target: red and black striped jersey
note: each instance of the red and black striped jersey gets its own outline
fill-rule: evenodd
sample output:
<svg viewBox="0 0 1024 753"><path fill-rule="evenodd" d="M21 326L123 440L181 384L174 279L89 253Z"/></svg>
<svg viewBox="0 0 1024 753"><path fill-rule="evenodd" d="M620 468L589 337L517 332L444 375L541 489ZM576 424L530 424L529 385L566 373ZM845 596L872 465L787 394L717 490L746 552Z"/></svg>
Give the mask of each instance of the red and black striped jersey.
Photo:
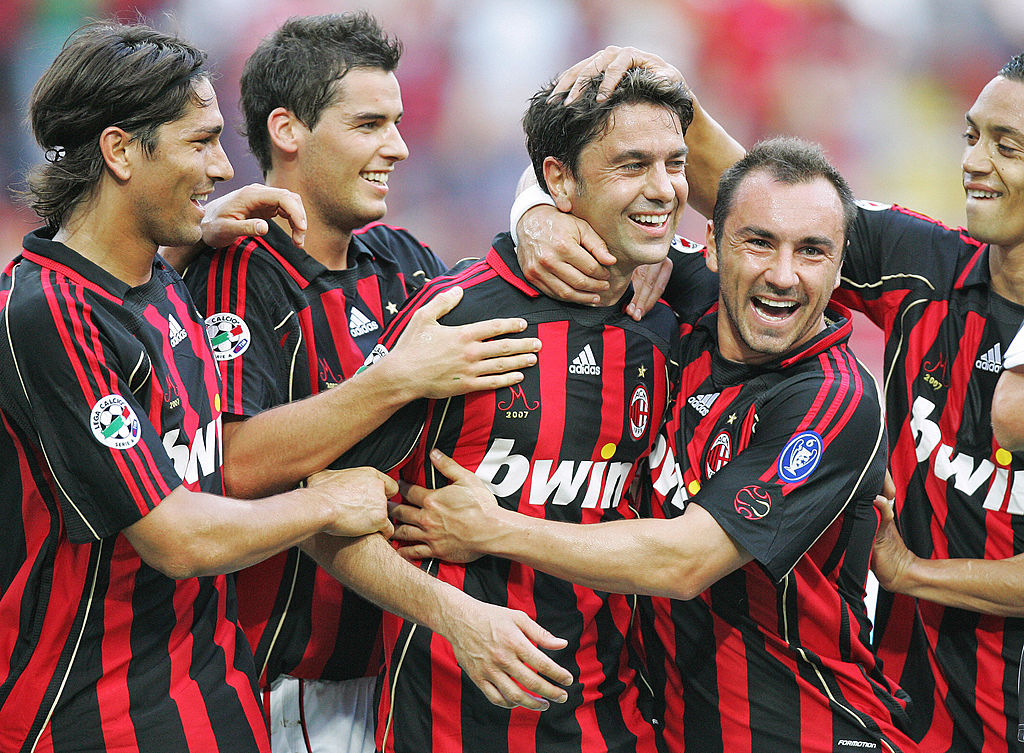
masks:
<svg viewBox="0 0 1024 753"><path fill-rule="evenodd" d="M991 288L988 247L957 230L900 207L861 203L844 265L841 287L834 297L866 313L886 333L884 386L892 472L898 491L896 504L902 532L910 549L923 558L1008 558L1024 551L1024 461L996 445L991 430L991 400L1005 348L1024 319L1024 309L998 296ZM898 678L912 697L912 729L927 751L1016 751L1018 671L1024 637L1024 620L983 615L926 602L913 600L881 591L876 618L879 653L889 674Z"/></svg>
<svg viewBox="0 0 1024 753"><path fill-rule="evenodd" d="M427 458L435 446L487 481L501 505L526 515L585 524L634 516L625 493L652 445L667 398L667 358L679 330L670 308L661 302L640 324L627 317L618 306L596 308L564 303L541 295L523 278L507 235L497 237L486 259L457 274L434 280L415 296L386 331L379 348L391 348L416 309L456 283L466 291L458 307L441 321L459 325L500 315L524 317L528 325L522 336L539 337L543 343L537 366L524 371L525 380L515 387L435 401L413 402L341 459L344 465L370 464L388 470L398 466L403 479L433 488L444 484ZM385 751L619 751L653 751L653 730L639 714L637 678L627 659L626 638L633 616L633 598L584 588L501 558L483 557L465 566L428 560L423 567L480 600L522 610L570 645L552 656L575 675L568 702L541 712L497 708L461 673L449 644L425 628L385 615L386 679L378 717L378 748Z"/></svg>
<svg viewBox="0 0 1024 753"><path fill-rule="evenodd" d="M203 323L178 275L156 259L149 282L132 288L63 245L36 233L26 236L23 253L8 266L0 280L2 323L0 330L0 491L0 519L5 531L0 552L0 748L5 751L178 750L270 751L254 682L251 652L236 622L234 586L226 576L170 579L144 563L122 533L182 484L193 490L222 494L219 376Z"/></svg>
<svg viewBox="0 0 1024 753"><path fill-rule="evenodd" d="M858 750L917 750L896 722L905 715L903 695L884 675L869 646L870 623L864 601L870 551L877 523L872 500L882 485L886 448L882 409L873 380L849 349L849 311L836 306L826 312L827 328L806 344L766 364L750 365L726 361L718 352L716 306L681 341L679 385L660 440L651 458L655 517L676 517L692 502L707 510L728 535L753 556L753 561L718 581L697 598L687 601L656 598L643 601L644 645L653 686L665 689L661 716L667 750L706 753L851 753Z"/></svg>
<svg viewBox="0 0 1024 753"><path fill-rule="evenodd" d="M185 280L207 321L224 379L225 412L246 416L329 389L355 373L410 293L446 269L439 259L405 230L374 223L352 234L346 270L330 270L293 244L288 234L273 223L265 238L242 237L228 247L200 257L185 273ZM347 679L378 674L380 667L380 609L347 590L296 547L236 574L240 620L254 651L261 684L267 686L282 673L306 679Z"/></svg>

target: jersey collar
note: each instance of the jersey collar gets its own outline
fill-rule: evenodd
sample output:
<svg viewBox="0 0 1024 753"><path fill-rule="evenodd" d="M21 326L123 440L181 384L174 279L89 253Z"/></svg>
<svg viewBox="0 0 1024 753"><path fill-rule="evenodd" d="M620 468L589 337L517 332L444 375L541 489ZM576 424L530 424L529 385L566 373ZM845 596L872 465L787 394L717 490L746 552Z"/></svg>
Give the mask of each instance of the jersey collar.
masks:
<svg viewBox="0 0 1024 753"><path fill-rule="evenodd" d="M134 288L113 275L105 269L63 244L52 240L55 231L48 228L40 228L24 236L22 258L28 261L66 276L81 285L119 301L125 300L131 291L144 289L153 284L162 285L156 281L159 271L171 269L160 256L156 255L153 262L153 272L150 281Z"/></svg>

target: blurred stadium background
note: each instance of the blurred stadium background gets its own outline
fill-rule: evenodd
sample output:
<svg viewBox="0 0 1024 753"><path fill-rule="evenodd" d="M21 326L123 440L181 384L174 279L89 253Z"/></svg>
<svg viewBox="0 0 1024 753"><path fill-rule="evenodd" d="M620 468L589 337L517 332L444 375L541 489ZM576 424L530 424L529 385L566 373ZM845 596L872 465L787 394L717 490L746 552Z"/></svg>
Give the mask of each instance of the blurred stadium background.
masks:
<svg viewBox="0 0 1024 753"><path fill-rule="evenodd" d="M335 0L6 0L0 7L0 105L9 130L0 143L0 173L5 187L17 186L25 168L42 158L25 124L25 104L33 84L70 32L87 19L114 16L130 21L141 16L156 27L179 32L209 52L220 77L216 84L228 128L225 145L237 175L221 192L261 178L238 130L237 83L242 63L260 39L289 16L367 8L406 43L406 52L398 72L406 108L402 129L412 154L392 178L388 222L408 227L447 261L484 253L494 233L505 228L514 184L527 162L519 122L527 97L561 69L607 44L634 45L660 54L681 69L706 108L744 143L784 132L820 141L861 198L901 203L955 226L964 223L959 164L964 113L981 87L1010 56L1024 50L1024 0L631 0L371 0L361 3ZM0 262L12 258L35 219L5 192L0 202ZM879 341L872 327L858 326L858 352L877 369ZM702 241L704 220L690 209L681 226L681 233Z"/></svg>

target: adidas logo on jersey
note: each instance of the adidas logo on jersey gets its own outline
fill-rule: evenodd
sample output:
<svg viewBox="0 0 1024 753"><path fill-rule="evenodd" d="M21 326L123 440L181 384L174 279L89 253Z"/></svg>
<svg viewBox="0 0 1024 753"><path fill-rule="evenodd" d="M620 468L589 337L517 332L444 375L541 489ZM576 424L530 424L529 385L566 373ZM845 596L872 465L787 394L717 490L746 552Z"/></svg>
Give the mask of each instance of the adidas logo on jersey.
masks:
<svg viewBox="0 0 1024 753"><path fill-rule="evenodd" d="M187 334L172 314L168 314L168 332L171 348L176 346L187 337Z"/></svg>
<svg viewBox="0 0 1024 753"><path fill-rule="evenodd" d="M1000 372L1002 368L1001 347L997 342L992 348L976 360L975 367L987 371L995 373Z"/></svg>
<svg viewBox="0 0 1024 753"><path fill-rule="evenodd" d="M687 403L703 416L707 416L712 406L719 396L719 392L711 394L689 396Z"/></svg>
<svg viewBox="0 0 1024 753"><path fill-rule="evenodd" d="M350 333L353 338L358 337L379 329L378 323L370 319L358 309L353 306L349 319Z"/></svg>
<svg viewBox="0 0 1024 753"><path fill-rule="evenodd" d="M581 375L592 375L599 376L601 373L601 368L596 362L589 342L572 362L568 369L569 373Z"/></svg>

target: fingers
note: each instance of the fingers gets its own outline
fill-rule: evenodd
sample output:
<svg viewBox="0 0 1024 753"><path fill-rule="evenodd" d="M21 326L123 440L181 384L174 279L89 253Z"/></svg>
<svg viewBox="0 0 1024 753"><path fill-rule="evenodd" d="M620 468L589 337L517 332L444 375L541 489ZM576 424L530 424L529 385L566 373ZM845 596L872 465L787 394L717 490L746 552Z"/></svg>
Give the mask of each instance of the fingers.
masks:
<svg viewBox="0 0 1024 753"><path fill-rule="evenodd" d="M468 339L482 341L508 334L516 334L526 329L527 323L525 319L519 318L503 318L499 319L490 319L463 325L459 325ZM510 355L518 353L535 352L540 350L541 344L538 338L511 338L487 344L501 349L495 354Z"/></svg>
<svg viewBox="0 0 1024 753"><path fill-rule="evenodd" d="M587 223L581 220L578 224L579 226L580 244L592 257L593 262L579 268L591 276L601 280L608 276L607 268L617 263L617 259L609 252L605 243L598 233Z"/></svg>
<svg viewBox="0 0 1024 753"><path fill-rule="evenodd" d="M435 322L452 311L461 300L463 296L463 290L460 286L455 286L437 295L420 308L414 316L421 315Z"/></svg>
<svg viewBox="0 0 1024 753"><path fill-rule="evenodd" d="M378 470L374 469L378 476L382 480L384 487L384 497L389 498L395 495L399 492L399 486L397 480Z"/></svg>
<svg viewBox="0 0 1024 753"><path fill-rule="evenodd" d="M307 229L307 219L303 204L299 195L290 191L285 191L278 199L277 214L283 217L288 221L292 231L291 235L293 243L300 248L304 245L305 233Z"/></svg>
<svg viewBox="0 0 1024 753"><path fill-rule="evenodd" d="M430 453L430 459L435 468L441 472L446 478L455 483L477 478L473 473L462 466L444 453L435 448Z"/></svg>
<svg viewBox="0 0 1024 753"><path fill-rule="evenodd" d="M653 308L655 304L660 298L669 280L673 266L671 261L667 258L659 264L646 265L635 270L633 275L634 297L625 310L628 314L638 321Z"/></svg>
<svg viewBox="0 0 1024 753"><path fill-rule="evenodd" d="M884 479L882 494L889 499L894 499L896 495L896 489L894 481L889 470L887 468Z"/></svg>

